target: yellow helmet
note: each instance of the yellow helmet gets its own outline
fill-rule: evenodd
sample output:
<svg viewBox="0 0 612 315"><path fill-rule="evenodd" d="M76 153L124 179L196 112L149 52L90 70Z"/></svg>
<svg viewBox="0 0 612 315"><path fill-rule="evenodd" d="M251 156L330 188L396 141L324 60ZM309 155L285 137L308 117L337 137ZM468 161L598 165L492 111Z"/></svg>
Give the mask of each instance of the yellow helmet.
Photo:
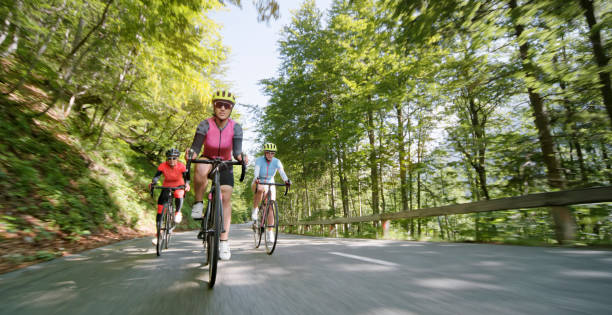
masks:
<svg viewBox="0 0 612 315"><path fill-rule="evenodd" d="M265 143L264 146L264 151L271 151L276 152L277 150L277 148L275 144L271 143Z"/></svg>
<svg viewBox="0 0 612 315"><path fill-rule="evenodd" d="M213 102L217 100L222 100L230 102L233 105L235 105L236 101L235 97L232 93L225 91L216 91L212 96L212 102Z"/></svg>

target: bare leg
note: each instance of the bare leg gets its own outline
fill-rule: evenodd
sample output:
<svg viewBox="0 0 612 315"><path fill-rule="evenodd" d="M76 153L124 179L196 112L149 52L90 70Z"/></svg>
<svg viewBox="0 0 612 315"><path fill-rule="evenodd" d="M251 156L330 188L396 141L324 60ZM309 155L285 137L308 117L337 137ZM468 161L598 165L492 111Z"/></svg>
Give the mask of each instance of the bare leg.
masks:
<svg viewBox="0 0 612 315"><path fill-rule="evenodd" d="M225 232L220 234L220 240L228 240L229 236L230 227L231 221L231 215L232 211L231 207L232 205L231 200L231 196L233 189L233 187L229 185L221 185L221 189L223 209L223 224Z"/></svg>
<svg viewBox="0 0 612 315"><path fill-rule="evenodd" d="M197 164L195 168L194 185L195 201L203 201L203 197L208 181L208 174L210 173L212 165L208 164Z"/></svg>
<svg viewBox="0 0 612 315"><path fill-rule="evenodd" d="M264 186L262 185L258 185L255 183L253 183L252 188L254 191L253 204L253 208L258 207L262 199L264 191Z"/></svg>
<svg viewBox="0 0 612 315"><path fill-rule="evenodd" d="M273 231L273 227L275 220L273 210L273 206L274 202L272 199L271 203L268 208L267 218L267 222L268 226L273 226L268 228L269 231Z"/></svg>
<svg viewBox="0 0 612 315"><path fill-rule="evenodd" d="M274 215L273 208L275 197L275 187L270 185L267 194L271 194L270 204L268 208L268 212L267 217L268 217L267 222L268 226L272 226L274 225L275 221ZM272 232L273 228L273 227L271 227L267 229Z"/></svg>

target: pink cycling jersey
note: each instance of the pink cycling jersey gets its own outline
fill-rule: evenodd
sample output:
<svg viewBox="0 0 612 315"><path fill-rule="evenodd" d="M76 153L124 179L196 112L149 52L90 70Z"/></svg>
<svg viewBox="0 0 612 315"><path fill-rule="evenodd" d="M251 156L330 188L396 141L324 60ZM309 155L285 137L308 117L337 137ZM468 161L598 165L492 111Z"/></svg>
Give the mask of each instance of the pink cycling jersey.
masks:
<svg viewBox="0 0 612 315"><path fill-rule="evenodd" d="M231 119L228 119L228 123L221 131L216 124L213 118L209 118L208 120L209 128L204 143L204 150L203 155L209 158L215 158L219 157L224 160L231 160L234 132L234 126L235 122Z"/></svg>

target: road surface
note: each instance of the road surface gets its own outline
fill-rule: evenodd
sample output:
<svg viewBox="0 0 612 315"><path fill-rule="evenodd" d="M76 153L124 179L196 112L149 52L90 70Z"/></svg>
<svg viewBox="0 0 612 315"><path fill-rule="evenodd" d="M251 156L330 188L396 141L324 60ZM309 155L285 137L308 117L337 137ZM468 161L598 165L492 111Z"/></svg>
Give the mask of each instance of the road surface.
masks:
<svg viewBox="0 0 612 315"><path fill-rule="evenodd" d="M149 238L130 240L54 260L0 276L0 314L221 314L561 314L612 314L612 252L607 250L490 245L323 238L280 234L277 249L272 256L266 255L264 249L254 249L251 231L247 225L233 225L231 233L232 259L220 262L216 286L208 290L208 268L202 266L203 251L194 231L175 234L169 250L157 257Z"/></svg>

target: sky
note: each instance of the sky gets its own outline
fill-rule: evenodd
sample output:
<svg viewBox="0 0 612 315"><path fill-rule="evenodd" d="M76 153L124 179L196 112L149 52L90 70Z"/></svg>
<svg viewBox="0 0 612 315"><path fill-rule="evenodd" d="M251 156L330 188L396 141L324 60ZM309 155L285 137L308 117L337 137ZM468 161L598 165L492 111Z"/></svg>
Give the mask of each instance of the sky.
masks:
<svg viewBox="0 0 612 315"><path fill-rule="evenodd" d="M280 10L280 16L278 20L271 19L268 23L257 21L257 12L251 0L244 0L242 9L231 5L220 11L212 13L210 17L222 26L220 31L224 45L230 47L231 53L226 63L227 71L225 77L220 78L231 85L231 92L237 95L237 110L248 117L243 117L241 121L245 133L243 150L251 155L261 150L256 150L256 139L255 127L246 111L240 109L240 103L263 106L267 105L268 98L262 92L258 82L263 79L275 77L280 63L277 42L280 38L282 27L290 23L292 15L290 11L298 10L301 5L302 1L294 0L279 0ZM326 12L331 6L332 0L315 0L316 6Z"/></svg>

